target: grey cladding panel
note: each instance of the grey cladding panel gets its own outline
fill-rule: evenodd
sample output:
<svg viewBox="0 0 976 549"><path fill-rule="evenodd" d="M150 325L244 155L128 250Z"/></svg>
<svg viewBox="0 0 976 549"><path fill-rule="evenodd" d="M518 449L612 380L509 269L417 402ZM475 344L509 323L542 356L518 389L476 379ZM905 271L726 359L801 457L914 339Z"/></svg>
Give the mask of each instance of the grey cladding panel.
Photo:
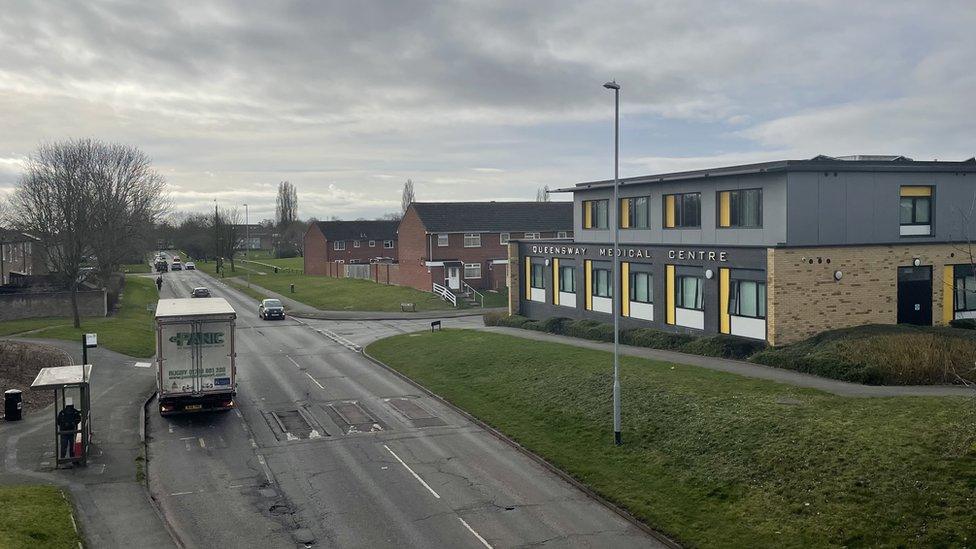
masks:
<svg viewBox="0 0 976 549"><path fill-rule="evenodd" d="M840 175L846 179L846 198L848 203L858 205L858 207L845 207L846 215L846 225L847 229L846 240L851 241L857 241L874 240L875 218L876 207L875 198L875 186L874 173L849 173Z"/></svg>
<svg viewBox="0 0 976 549"><path fill-rule="evenodd" d="M789 174L787 195L788 199L787 210L787 237L789 245L813 245L818 243L819 236L818 223L819 197L819 178L818 173L806 172Z"/></svg>
<svg viewBox="0 0 976 549"><path fill-rule="evenodd" d="M848 187L844 178L831 172L827 175L818 172L819 185L818 216L820 222L818 242L842 242L846 240L847 201L846 191Z"/></svg>

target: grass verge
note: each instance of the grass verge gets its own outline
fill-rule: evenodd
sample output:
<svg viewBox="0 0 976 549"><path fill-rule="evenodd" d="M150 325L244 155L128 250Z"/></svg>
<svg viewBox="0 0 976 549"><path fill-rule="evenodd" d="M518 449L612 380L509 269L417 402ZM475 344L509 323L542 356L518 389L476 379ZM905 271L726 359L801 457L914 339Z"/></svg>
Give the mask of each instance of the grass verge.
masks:
<svg viewBox="0 0 976 549"><path fill-rule="evenodd" d="M0 547L7 549L23 549L40 547L74 549L80 546L82 540L75 532L72 521L72 506L58 487L34 485L16 485L0 487Z"/></svg>
<svg viewBox="0 0 976 549"><path fill-rule="evenodd" d="M153 336L152 315L146 308L147 304L158 302L158 294L152 277L131 276L126 278L126 285L120 306L113 316L105 317L82 317L80 328L73 328L71 317L56 317L0 322L0 335L11 335L28 332L28 337L80 341L82 334L89 332L97 332L99 345L130 356L144 358L153 356L155 351Z"/></svg>
<svg viewBox="0 0 976 549"><path fill-rule="evenodd" d="M691 546L793 547L835 545L874 546L966 546L976 540L976 523L972 519L972 502L976 496L976 406L965 398L849 398L697 368L622 356L624 446L612 446L611 357L609 353L476 331L447 330L398 336L370 344L367 352L495 427L656 528Z"/></svg>

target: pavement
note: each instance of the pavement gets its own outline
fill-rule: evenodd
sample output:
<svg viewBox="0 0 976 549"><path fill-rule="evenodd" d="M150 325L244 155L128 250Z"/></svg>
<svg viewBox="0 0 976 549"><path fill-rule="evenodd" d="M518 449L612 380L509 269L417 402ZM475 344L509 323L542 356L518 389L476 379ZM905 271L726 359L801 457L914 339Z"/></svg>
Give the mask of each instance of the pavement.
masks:
<svg viewBox="0 0 976 549"><path fill-rule="evenodd" d="M807 388L815 389L841 396L856 397L933 396L953 396L976 397L976 388L972 387L944 385L898 386L876 386L851 383L743 361L698 355L626 345L619 345L620 353L624 355L693 366ZM496 326L481 326L481 330L510 335L530 340L557 343L613 353L613 344L516 328Z"/></svg>
<svg viewBox="0 0 976 549"><path fill-rule="evenodd" d="M319 309L296 300L286 295L274 292L258 285L250 283L246 276L233 277L240 282L251 284L269 296L281 300L290 314L301 318L324 320L398 320L479 317L489 312L505 312L508 308L478 308L430 311L407 312L391 311L333 311Z"/></svg>
<svg viewBox="0 0 976 549"><path fill-rule="evenodd" d="M164 296L186 296L193 286L206 286L238 310L236 338L238 390L234 412L162 417L151 406L148 416L149 486L169 524L187 547L240 546L242 540L259 547L513 547L535 545L543 547L660 547L662 542L458 412L363 356L360 347L383 336L429 329L429 318L338 321L289 317L280 321L262 321L256 316L257 302L243 293L198 271L164 274ZM444 328L477 327L480 317L443 317Z"/></svg>
<svg viewBox="0 0 976 549"><path fill-rule="evenodd" d="M30 483L51 484L66 487L75 503L75 514L87 545L100 548L127 547L176 547L160 516L153 508L144 482L137 477L138 458L142 457L144 448L140 433L141 410L145 401L156 389L153 368L134 367L135 362L148 362L148 359L135 359L103 348L89 349L89 362L93 364L91 381L93 434L88 466L55 470L54 412L51 406L25 417L21 422L0 422L0 484ZM80 344L56 340L18 339L63 349L72 355L74 365L81 362Z"/></svg>

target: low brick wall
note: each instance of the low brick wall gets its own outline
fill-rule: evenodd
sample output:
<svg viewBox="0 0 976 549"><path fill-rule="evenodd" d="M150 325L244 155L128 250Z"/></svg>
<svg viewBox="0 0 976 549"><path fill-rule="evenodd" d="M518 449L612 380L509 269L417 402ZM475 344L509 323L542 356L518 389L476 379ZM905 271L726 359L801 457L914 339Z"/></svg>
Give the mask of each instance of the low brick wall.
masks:
<svg viewBox="0 0 976 549"><path fill-rule="evenodd" d="M0 294L0 321L57 316L71 316L71 292L28 293ZM78 291L78 302L80 316L99 317L105 317L108 311L106 290Z"/></svg>

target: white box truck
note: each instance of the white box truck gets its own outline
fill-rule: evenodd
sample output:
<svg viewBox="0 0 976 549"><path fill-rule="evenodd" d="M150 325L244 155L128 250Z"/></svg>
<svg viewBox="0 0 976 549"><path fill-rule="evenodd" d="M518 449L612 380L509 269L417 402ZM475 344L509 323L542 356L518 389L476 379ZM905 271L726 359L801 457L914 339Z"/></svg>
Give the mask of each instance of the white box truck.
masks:
<svg viewBox="0 0 976 549"><path fill-rule="evenodd" d="M155 316L156 334L156 363L159 407L161 415L233 408L236 393L235 334L236 312L224 298L187 298L183 299L161 299L158 303Z"/></svg>

